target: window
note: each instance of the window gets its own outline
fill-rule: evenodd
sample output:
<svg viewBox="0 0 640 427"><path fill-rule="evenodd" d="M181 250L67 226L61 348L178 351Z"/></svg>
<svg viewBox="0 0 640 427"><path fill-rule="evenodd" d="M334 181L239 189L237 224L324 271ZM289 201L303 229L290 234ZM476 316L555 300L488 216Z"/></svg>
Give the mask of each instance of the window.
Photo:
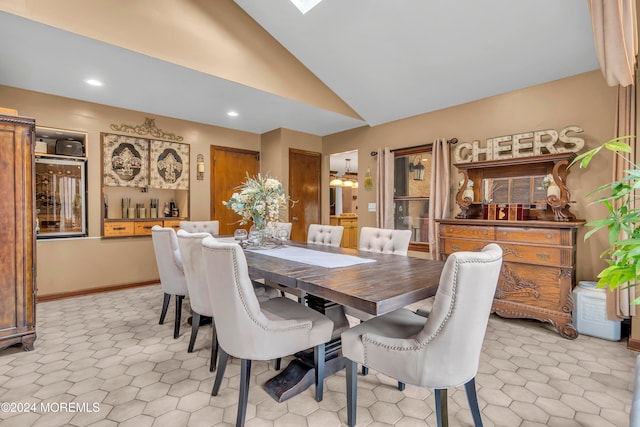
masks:
<svg viewBox="0 0 640 427"><path fill-rule="evenodd" d="M429 251L428 243L429 239L428 229L430 182L432 159L431 146L399 150L395 150L394 179L394 228L401 230L411 230L412 236L409 249L419 251Z"/></svg>

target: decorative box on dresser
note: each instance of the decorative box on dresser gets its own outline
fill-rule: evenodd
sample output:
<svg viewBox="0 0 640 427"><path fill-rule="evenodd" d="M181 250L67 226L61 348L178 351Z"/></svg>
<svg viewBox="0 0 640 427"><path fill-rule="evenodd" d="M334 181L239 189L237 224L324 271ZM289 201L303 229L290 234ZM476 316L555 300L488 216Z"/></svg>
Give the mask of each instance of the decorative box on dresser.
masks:
<svg viewBox="0 0 640 427"><path fill-rule="evenodd" d="M36 306L35 261L35 251L34 174L34 149L35 119L0 114L0 181L2 185L2 196L0 200L0 254L2 273L0 277L0 349L21 343L25 350L32 350L36 336L35 324Z"/></svg>
<svg viewBox="0 0 640 427"><path fill-rule="evenodd" d="M493 311L502 317L534 319L552 324L563 338L575 339L578 335L570 317L574 306L572 290L576 283L576 242L577 230L585 221L576 219L569 209L570 193L565 185L570 161L576 156L572 152L454 164L463 176L455 200L462 211L453 219L438 220L439 258L444 260L455 251L478 251L489 243L498 243L503 249L503 264L493 304Z"/></svg>

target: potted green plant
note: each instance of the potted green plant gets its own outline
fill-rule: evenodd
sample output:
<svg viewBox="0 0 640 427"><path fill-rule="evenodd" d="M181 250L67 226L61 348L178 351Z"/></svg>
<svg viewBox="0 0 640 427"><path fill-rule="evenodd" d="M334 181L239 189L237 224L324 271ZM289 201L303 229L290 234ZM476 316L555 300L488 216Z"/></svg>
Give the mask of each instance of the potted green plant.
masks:
<svg viewBox="0 0 640 427"><path fill-rule="evenodd" d="M614 289L620 286L636 286L640 275L640 217L640 207L636 207L636 194L640 186L640 166L626 159L622 153L631 153L631 148L626 141L634 136L622 136L606 142L576 157L569 167L579 163L580 168L586 168L596 154L605 149L611 151L617 156L621 156L629 164L621 180L605 184L590 192L586 197L593 198L592 203L599 203L604 205L609 213L607 217L589 222L585 225L592 228L585 235L585 241L599 230L606 228L608 232L609 247L600 255L609 265L598 274L598 287ZM631 302L640 305L640 296Z"/></svg>

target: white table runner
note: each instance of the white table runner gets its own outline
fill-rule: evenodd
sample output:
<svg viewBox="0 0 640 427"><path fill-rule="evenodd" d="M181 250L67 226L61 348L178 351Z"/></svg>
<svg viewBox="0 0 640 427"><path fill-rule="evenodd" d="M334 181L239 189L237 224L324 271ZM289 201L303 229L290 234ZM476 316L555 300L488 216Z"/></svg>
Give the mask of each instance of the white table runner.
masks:
<svg viewBox="0 0 640 427"><path fill-rule="evenodd" d="M272 249L246 249L253 252L269 256L326 268L333 268L344 267L367 263L373 263L375 260L350 255L338 254L304 248L289 246Z"/></svg>

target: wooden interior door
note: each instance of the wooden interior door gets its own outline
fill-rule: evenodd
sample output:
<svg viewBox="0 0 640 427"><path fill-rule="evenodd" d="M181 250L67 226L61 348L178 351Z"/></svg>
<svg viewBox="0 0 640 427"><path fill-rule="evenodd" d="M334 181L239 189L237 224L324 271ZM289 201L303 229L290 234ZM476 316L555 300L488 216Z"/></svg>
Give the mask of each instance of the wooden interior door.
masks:
<svg viewBox="0 0 640 427"><path fill-rule="evenodd" d="M210 194L211 206L210 211L211 219L219 220L220 234L231 234L239 227L238 223L240 216L225 207L221 202L229 200L235 188L246 180L247 172L251 177L256 175L260 172L259 159L259 152L223 147L212 146L210 152L211 175ZM245 225L244 228L249 229L250 225Z"/></svg>
<svg viewBox="0 0 640 427"><path fill-rule="evenodd" d="M308 229L309 225L314 223L319 224L321 216L321 196L320 187L321 179L320 175L321 165L321 153L290 149L289 152L289 194L292 200L297 201L293 208L289 208L289 220L292 224L291 240L300 241L306 241Z"/></svg>

